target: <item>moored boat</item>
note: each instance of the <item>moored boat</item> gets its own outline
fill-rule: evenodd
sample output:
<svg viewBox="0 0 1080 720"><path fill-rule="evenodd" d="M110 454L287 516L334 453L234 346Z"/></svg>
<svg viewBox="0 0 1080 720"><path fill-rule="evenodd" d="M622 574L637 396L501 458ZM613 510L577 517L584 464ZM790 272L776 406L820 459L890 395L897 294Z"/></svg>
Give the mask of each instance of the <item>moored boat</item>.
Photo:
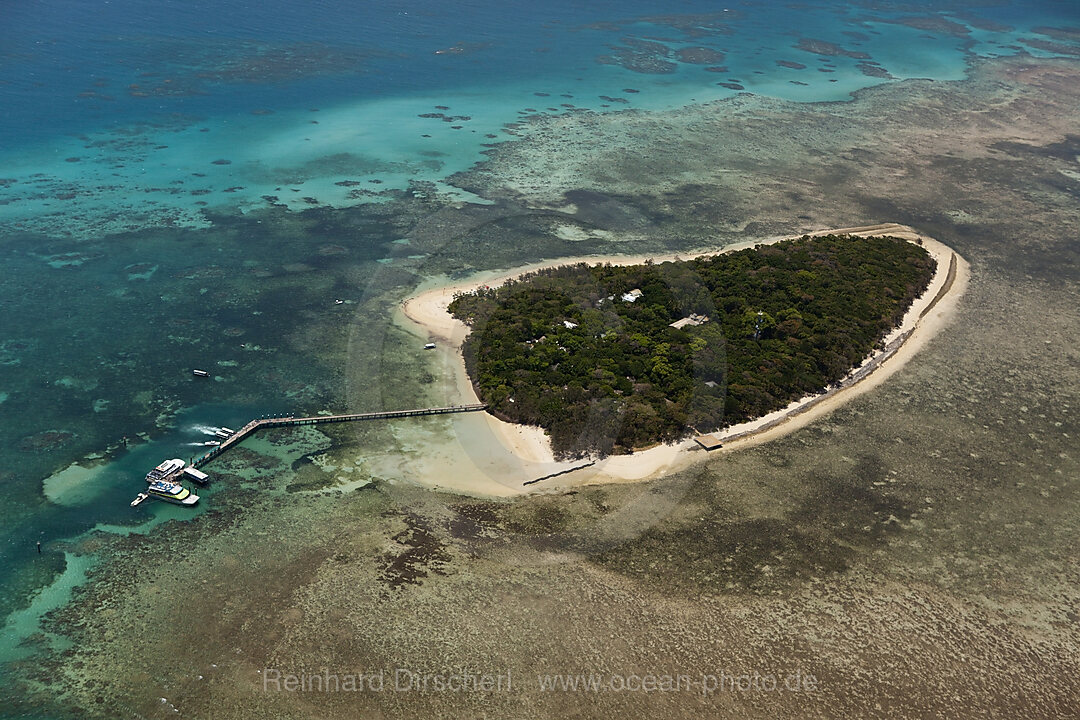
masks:
<svg viewBox="0 0 1080 720"><path fill-rule="evenodd" d="M193 506L198 502L199 497L186 488L179 484L170 482L163 480L155 480L149 484L147 491L148 496L171 503L187 506Z"/></svg>
<svg viewBox="0 0 1080 720"><path fill-rule="evenodd" d="M160 480L168 480L170 477L179 472L184 468L186 463L182 459L176 458L162 462L146 475L146 481L149 483Z"/></svg>

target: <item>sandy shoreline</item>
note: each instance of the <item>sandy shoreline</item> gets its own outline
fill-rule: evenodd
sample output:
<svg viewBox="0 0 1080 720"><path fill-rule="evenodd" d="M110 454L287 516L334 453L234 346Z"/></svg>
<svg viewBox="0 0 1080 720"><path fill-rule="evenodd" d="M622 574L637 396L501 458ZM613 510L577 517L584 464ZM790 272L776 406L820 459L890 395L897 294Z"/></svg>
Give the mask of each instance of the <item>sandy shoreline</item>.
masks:
<svg viewBox="0 0 1080 720"><path fill-rule="evenodd" d="M581 465L583 461L555 463L548 438L542 429L504 422L483 412L484 433L489 434L492 453L506 453L514 458L513 471L501 473L497 480L482 472L480 477L454 472L454 480L448 483L444 474L438 486L472 494L491 495L518 494L593 483L637 481L668 474L707 457L766 442L802 428L855 397L878 386L910 360L954 315L958 300L967 287L970 266L949 247L906 226L888 223L864 227L821 230L806 234L890 235L918 242L937 260L937 271L927 290L910 306L900 327L885 338L886 345L910 333L886 359L871 357L865 362L875 365L863 378L826 395L808 396L772 414L714 433L724 444L723 448L707 453L692 439L603 460L589 467L526 486L522 483ZM399 306L404 324L420 336L437 342L440 358L451 366L455 396L450 400L461 403L480 402L465 370L460 348L470 328L450 315L447 307L456 294L487 285L496 286L527 272L577 262L628 265L714 255L803 236L799 235L757 239L723 247L659 255L598 255L561 258L507 270L487 271L453 283L437 277L427 281ZM954 275L949 279L950 261L955 256Z"/></svg>

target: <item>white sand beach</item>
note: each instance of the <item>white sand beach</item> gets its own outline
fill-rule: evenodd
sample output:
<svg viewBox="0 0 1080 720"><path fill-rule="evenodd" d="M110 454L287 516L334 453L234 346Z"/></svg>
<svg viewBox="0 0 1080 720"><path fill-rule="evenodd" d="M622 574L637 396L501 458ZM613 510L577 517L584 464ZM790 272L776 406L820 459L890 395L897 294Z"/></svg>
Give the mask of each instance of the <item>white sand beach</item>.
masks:
<svg viewBox="0 0 1080 720"><path fill-rule="evenodd" d="M883 360L870 358L872 369L857 381L824 395L810 396L772 414L716 433L724 448L706 452L692 439L605 459L582 469L564 472L587 462L556 462L547 437L541 429L504 422L487 413L454 423L471 425L460 429L458 436L469 435L468 462L453 468L443 464L439 473L420 472L416 482L470 494L505 495L558 489L586 484L639 481L675 472L693 463L774 439L803 427L880 384L906 364L951 320L969 279L970 266L949 247L906 226L890 223L864 227L819 230L807 234L889 235L920 243L937 261L937 271L928 289L910 307L900 327L886 338L886 345L910 331L910 335ZM453 376L453 396L446 399L454 403L480 402L465 370L460 348L470 328L450 315L447 307L456 294L487 286L497 286L510 279L538 269L579 262L631 265L651 260L657 262L723 253L798 237L794 236L752 240L724 247L661 255L582 256L556 259L504 271L488 271L454 283L433 277L400 305L402 326L436 343L439 361L447 364ZM556 472L565 474L535 482Z"/></svg>

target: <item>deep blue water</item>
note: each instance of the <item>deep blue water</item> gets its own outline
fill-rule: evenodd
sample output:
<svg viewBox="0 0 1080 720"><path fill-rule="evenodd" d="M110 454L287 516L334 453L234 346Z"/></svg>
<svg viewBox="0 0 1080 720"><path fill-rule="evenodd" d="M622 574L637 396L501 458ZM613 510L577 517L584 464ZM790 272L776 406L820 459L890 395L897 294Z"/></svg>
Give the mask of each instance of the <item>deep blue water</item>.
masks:
<svg viewBox="0 0 1080 720"><path fill-rule="evenodd" d="M195 358L165 364L140 337L161 341L199 331L163 326L179 312L206 312L207 324L273 340L273 306L254 290L219 290L193 258L218 251L208 245L180 251L151 234L172 224L208 227L203 209L266 207L262 196L285 184L297 188L297 197L282 198L294 210L301 195L333 207L359 203L334 183L345 179L401 188L415 178L436 181L481 159L485 143L510 139L501 129L524 114L670 108L751 91L806 102L843 99L862 87L892 81L866 74L857 57L820 55L795 48L801 38L826 41L853 53L865 53L895 78L961 79L972 56L1014 55L1035 27L1080 25L1076 2L1019 2L985 7L924 2L920 12L886 11L855 3L759 3L611 1L307 2L204 0L44 0L0 3L0 251L6 259L0 289L0 490L5 498L0 527L0 595L23 606L65 563L53 546L99 525L133 525L178 511L159 507L132 512L127 505L148 465L186 449L192 423L235 424L260 413L294 409L289 403L260 399L251 376L237 376L231 389L203 398L175 379ZM62 506L44 497L45 477L141 428L152 429L159 407L133 400L133 384L152 392L167 380L179 406L173 428L107 466L83 500ZM290 246L227 248L215 263L229 269L272 255L305 263L321 240L299 238ZM194 276L217 305L179 304L160 314L129 311L159 301L154 284L167 277L171 294ZM623 65L597 61L643 41L658 43L669 51L651 56L671 72L637 72ZM971 17L1010 26L958 35L885 23L914 16L944 18L966 26ZM374 230L360 269L382 258L395 236ZM78 439L37 450L26 440L55 429L71 430ZM7 654L36 621L24 612L14 620L0 654ZM691 46L721 53L715 62L682 62L671 53ZM315 409L343 401L332 388L308 403ZM419 119L440 105L466 120ZM300 369L269 364L267 371L310 382ZM46 540L46 559L33 551L37 539ZM118 229L149 234L112 236ZM248 305L268 314L252 317ZM440 163L421 162L437 153Z"/></svg>

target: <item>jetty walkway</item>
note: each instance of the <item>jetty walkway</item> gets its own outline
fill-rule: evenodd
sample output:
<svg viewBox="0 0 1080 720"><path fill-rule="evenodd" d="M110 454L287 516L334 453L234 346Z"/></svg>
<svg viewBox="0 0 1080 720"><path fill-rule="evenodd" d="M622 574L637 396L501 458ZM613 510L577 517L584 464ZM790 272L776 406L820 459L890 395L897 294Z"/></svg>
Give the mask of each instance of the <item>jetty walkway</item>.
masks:
<svg viewBox="0 0 1080 720"><path fill-rule="evenodd" d="M256 431L266 428L309 425L395 418L438 415L482 411L488 408L487 404L480 403L432 408L373 412L367 413L301 417L285 416L252 420L230 436L219 445L200 457L192 461L191 466L198 468L214 459Z"/></svg>

